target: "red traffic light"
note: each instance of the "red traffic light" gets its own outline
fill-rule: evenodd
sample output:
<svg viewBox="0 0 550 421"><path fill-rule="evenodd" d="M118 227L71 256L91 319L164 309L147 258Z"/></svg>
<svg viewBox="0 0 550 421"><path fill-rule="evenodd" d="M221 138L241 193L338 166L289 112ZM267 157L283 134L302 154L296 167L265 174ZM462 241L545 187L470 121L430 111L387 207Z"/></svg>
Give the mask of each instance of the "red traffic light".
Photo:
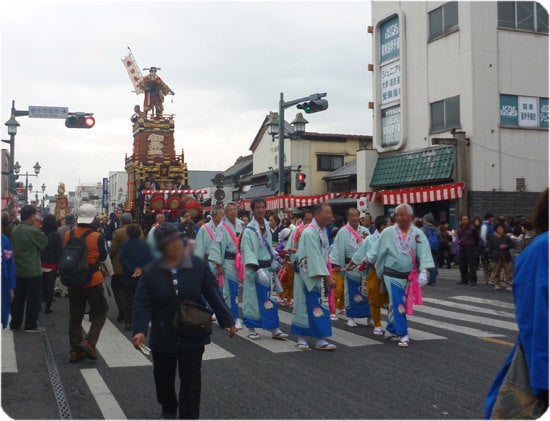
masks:
<svg viewBox="0 0 550 421"><path fill-rule="evenodd" d="M79 128L88 129L92 128L95 124L95 120L92 116L78 115L72 115L68 116L65 122L66 128Z"/></svg>
<svg viewBox="0 0 550 421"><path fill-rule="evenodd" d="M305 181L306 175L303 173L299 173L297 179L298 177L298 181L301 182Z"/></svg>

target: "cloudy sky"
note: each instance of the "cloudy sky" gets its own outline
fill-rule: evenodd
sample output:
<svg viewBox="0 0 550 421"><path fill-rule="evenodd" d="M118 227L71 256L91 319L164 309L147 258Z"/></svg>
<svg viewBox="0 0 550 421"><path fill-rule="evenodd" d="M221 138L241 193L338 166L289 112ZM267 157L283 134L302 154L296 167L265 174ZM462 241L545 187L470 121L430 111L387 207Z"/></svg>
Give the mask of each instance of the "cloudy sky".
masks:
<svg viewBox="0 0 550 421"><path fill-rule="evenodd" d="M38 183L46 182L49 193L54 193L60 180L71 189L79 182L87 183L100 181L111 170L123 170L125 153L131 153L132 139L130 117L134 104L141 104L143 99L135 95L121 61L130 45L140 67L161 66L160 75L176 94L172 104L169 96L165 102L165 112L176 113L176 151L184 148L189 169L223 170L232 164L238 156L245 155L266 113L275 109L281 90L289 100L318 92L328 92L329 109L325 112L308 116L308 131L366 134L372 133L372 113L366 106L372 98L371 74L366 70L371 58L371 40L365 31L370 22L370 2L285 2L97 1L11 1L5 3L1 26L1 84L0 103L3 122L9 119L9 103L15 98L17 109L25 109L30 105L67 105L71 111L94 112L96 126L90 130L66 129L62 120L29 119L22 116L16 144L16 158L25 170L31 170L37 159L43 168ZM7 137L6 128L2 126L3 139ZM286 113L292 119L295 108Z"/></svg>

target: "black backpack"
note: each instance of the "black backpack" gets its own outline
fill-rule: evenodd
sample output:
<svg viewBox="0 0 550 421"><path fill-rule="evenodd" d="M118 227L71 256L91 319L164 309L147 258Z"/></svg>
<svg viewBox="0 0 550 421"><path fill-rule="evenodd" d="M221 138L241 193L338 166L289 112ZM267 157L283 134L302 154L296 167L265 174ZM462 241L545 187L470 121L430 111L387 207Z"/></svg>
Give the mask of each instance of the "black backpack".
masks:
<svg viewBox="0 0 550 421"><path fill-rule="evenodd" d="M58 268L62 284L68 287L81 286L91 281L92 276L94 271L92 266L88 264L86 259L87 255L87 246L85 240L88 235L93 232L90 228L84 234L79 237L75 237L74 232L74 226L70 230L70 236L62 252L60 262Z"/></svg>

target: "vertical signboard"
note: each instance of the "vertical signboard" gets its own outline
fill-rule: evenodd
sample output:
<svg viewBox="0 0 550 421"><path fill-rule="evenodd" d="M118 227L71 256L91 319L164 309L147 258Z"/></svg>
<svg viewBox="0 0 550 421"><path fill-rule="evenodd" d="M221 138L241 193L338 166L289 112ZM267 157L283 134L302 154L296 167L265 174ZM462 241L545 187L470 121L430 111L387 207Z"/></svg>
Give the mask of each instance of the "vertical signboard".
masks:
<svg viewBox="0 0 550 421"><path fill-rule="evenodd" d="M108 178L103 178L102 181L102 208L104 209L108 209L108 199L109 195L108 188Z"/></svg>
<svg viewBox="0 0 550 421"><path fill-rule="evenodd" d="M376 88L377 96L377 121L378 129L376 130L378 141L377 149L381 152L398 149L403 145L403 134L402 91L401 28L401 21L399 15L394 15L379 24L377 32L378 36L378 51Z"/></svg>
<svg viewBox="0 0 550 421"><path fill-rule="evenodd" d="M549 112L548 108L549 106L548 102L548 98L539 98L539 115L540 127L543 128L549 128L549 119L548 121L549 116Z"/></svg>

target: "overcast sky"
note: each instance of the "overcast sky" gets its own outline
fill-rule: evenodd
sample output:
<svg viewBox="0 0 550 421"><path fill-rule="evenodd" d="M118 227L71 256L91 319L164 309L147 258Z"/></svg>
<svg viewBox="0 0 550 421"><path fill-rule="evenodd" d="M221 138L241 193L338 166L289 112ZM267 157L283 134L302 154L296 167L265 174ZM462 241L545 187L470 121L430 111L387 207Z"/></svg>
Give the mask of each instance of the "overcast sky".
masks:
<svg viewBox="0 0 550 421"><path fill-rule="evenodd" d="M16 145L16 158L25 170L30 170L38 159L43 172L35 185L46 183L50 194L55 192L59 181L64 181L70 190L79 182L87 183L100 181L111 170L123 170L125 153L131 154L132 140L130 117L134 104L142 104L143 96L136 96L121 61L130 45L140 67L161 66L159 74L176 94L172 104L169 96L165 102L165 112L176 114L176 151L184 148L189 169L223 170L232 164L238 156L248 154L250 145L265 115L275 109L281 90L289 100L318 92L328 92L329 110L308 116L308 131L362 134L372 134L372 113L367 106L372 97L372 78L366 67L371 60L371 40L365 31L370 22L370 2L289 2L93 1L11 1L4 3L1 30L1 108L3 123L8 119L10 101L15 98L17 109L25 109L30 105L67 105L71 111L93 112L97 122L92 130L66 129L63 120L30 119L21 116ZM286 118L291 121L296 110L289 109ZM7 138L6 127L2 126L2 137Z"/></svg>

